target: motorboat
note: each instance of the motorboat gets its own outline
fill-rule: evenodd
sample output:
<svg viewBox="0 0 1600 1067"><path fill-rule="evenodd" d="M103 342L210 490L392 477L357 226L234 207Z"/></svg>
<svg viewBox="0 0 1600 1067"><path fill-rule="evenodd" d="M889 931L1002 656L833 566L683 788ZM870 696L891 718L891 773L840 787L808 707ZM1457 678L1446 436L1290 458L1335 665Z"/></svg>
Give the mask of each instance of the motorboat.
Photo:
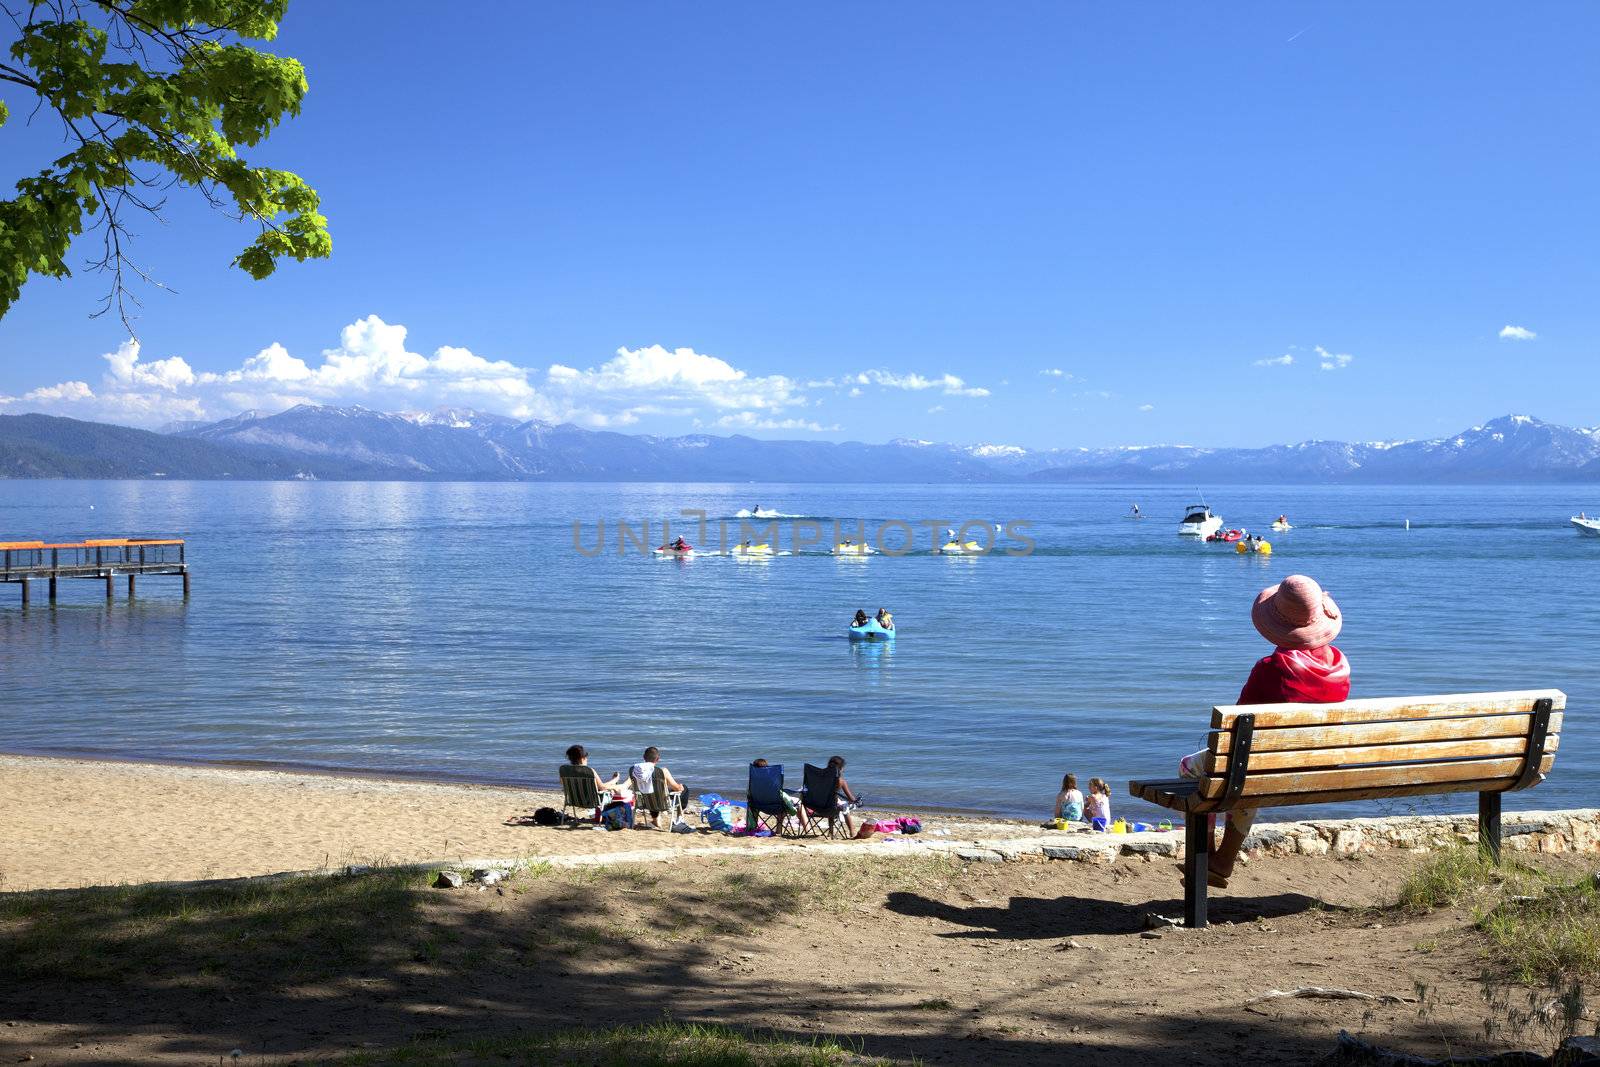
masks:
<svg viewBox="0 0 1600 1067"><path fill-rule="evenodd" d="M1221 528L1224 520L1213 513L1205 503L1189 505L1178 531L1180 535L1206 538Z"/></svg>
<svg viewBox="0 0 1600 1067"><path fill-rule="evenodd" d="M893 641L897 631L892 627L886 628L879 624L876 619L871 619L861 626L852 625L848 627L850 640L879 641Z"/></svg>
<svg viewBox="0 0 1600 1067"><path fill-rule="evenodd" d="M1581 514L1570 519L1571 523L1579 533L1592 536L1600 536L1600 518L1592 518Z"/></svg>

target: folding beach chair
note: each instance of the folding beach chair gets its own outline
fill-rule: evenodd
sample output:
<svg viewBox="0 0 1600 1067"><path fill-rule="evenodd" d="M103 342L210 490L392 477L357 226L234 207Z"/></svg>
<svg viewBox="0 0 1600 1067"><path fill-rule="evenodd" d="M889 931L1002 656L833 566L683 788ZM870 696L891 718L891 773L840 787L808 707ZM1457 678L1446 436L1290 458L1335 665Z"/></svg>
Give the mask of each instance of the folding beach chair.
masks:
<svg viewBox="0 0 1600 1067"><path fill-rule="evenodd" d="M804 767L803 789L801 797L802 807L808 815L808 832L814 835L847 839L852 836L845 818L845 811L838 792L839 774L836 769L817 767L808 763Z"/></svg>
<svg viewBox="0 0 1600 1067"><path fill-rule="evenodd" d="M747 796L748 812L746 826L751 834L764 827L776 835L784 833L790 814L783 793L783 769L781 765L758 767L752 765L749 769Z"/></svg>
<svg viewBox="0 0 1600 1067"><path fill-rule="evenodd" d="M560 767L560 777L563 795L563 815L575 822L599 822L600 799L595 772L590 767L567 764Z"/></svg>
<svg viewBox="0 0 1600 1067"><path fill-rule="evenodd" d="M657 766L653 772L650 792L635 792L635 803L637 812L650 814L653 818L663 813L668 815L669 828L682 814L682 793L668 793L664 770Z"/></svg>

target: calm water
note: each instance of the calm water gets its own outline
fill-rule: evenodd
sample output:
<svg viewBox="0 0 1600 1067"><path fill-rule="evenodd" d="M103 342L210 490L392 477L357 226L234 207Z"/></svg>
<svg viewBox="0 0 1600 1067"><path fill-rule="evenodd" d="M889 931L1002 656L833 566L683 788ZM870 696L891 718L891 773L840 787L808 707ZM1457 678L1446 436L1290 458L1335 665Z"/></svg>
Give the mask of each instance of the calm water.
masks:
<svg viewBox="0 0 1600 1067"><path fill-rule="evenodd" d="M1567 727L1554 775L1513 807L1577 806L1595 803L1600 733L1588 712L1600 690L1595 599L1600 540L1578 538L1565 521L1576 509L1600 510L1583 488L1212 488L1211 503L1231 524L1264 528L1282 510L1298 525L1266 560L1178 538L1175 526L1192 492L1138 488L71 482L0 482L0 538L179 535L189 537L195 595L184 605L172 579L146 578L138 601L106 605L96 582L65 582L62 605L21 611L16 586L0 586L0 750L204 760L262 761L551 785L565 745L582 740L606 773L655 743L690 787L742 788L744 764L759 755L791 766L845 753L854 785L877 800L1022 814L1044 813L1065 770L1109 778L1122 813L1140 807L1124 796L1126 778L1170 774L1177 756L1198 747L1210 704L1233 700L1253 660L1268 650L1247 622L1256 590L1296 570L1317 576L1341 603L1356 696L1558 686L1570 694ZM758 504L798 516L1028 520L1039 548L1028 558L933 558L920 527L918 556L843 561L818 553L756 561L704 556L678 562L616 553L588 559L573 549L571 521L605 520L674 517L685 507L724 517ZM843 634L849 614L887 605L901 631L896 647L852 645ZM1382 811L1470 809L1471 800L1389 802ZM1139 523L1124 517L1134 499L1150 517Z"/></svg>

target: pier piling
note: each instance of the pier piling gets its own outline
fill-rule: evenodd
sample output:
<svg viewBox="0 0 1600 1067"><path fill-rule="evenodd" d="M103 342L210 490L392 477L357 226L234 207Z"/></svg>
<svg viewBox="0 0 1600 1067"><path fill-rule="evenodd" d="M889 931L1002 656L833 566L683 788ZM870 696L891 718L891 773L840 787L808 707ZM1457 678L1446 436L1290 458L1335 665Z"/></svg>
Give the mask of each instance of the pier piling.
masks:
<svg viewBox="0 0 1600 1067"><path fill-rule="evenodd" d="M128 595L129 599L133 599L135 595L135 584L136 574L131 572L127 576L127 581Z"/></svg>
<svg viewBox="0 0 1600 1067"><path fill-rule="evenodd" d="M30 589L31 583L29 579L25 578L20 581L21 589L21 603L23 607L27 607L30 602Z"/></svg>

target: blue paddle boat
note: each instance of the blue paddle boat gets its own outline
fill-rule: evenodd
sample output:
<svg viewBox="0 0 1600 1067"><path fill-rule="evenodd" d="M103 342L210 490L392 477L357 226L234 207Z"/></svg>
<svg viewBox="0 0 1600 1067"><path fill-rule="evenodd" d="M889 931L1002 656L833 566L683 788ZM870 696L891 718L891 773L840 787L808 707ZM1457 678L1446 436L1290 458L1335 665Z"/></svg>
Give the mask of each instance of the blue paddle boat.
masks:
<svg viewBox="0 0 1600 1067"><path fill-rule="evenodd" d="M897 631L893 628L884 628L873 618L861 626L852 625L847 628L851 640L881 641L893 641Z"/></svg>

